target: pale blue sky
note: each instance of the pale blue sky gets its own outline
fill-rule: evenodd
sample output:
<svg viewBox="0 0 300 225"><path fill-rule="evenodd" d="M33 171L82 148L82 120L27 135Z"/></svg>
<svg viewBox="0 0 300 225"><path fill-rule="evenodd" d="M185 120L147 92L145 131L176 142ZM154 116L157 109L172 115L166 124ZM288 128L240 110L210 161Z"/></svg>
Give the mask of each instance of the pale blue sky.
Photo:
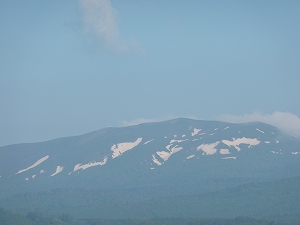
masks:
<svg viewBox="0 0 300 225"><path fill-rule="evenodd" d="M193 117L201 119L218 119L222 114L241 116L255 112L270 115L276 112L288 112L299 120L300 113L300 1L253 0L249 1L235 0L221 1L180 1L160 0L144 1L130 0L126 1L114 0L47 1L35 0L6 1L0 0L0 146L14 143L43 141L58 137L81 134L109 126L121 126L137 120L142 121L167 119L173 117Z"/></svg>

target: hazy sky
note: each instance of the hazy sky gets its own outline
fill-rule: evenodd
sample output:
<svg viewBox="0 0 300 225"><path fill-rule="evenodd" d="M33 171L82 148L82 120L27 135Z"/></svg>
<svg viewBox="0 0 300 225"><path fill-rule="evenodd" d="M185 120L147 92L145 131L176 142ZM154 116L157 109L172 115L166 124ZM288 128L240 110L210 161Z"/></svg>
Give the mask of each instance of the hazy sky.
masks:
<svg viewBox="0 0 300 225"><path fill-rule="evenodd" d="M50 1L32 0L9 1L1 0L0 5L0 146L14 143L43 141L59 137L81 134L109 126L121 126L139 122L161 120L177 117L189 117L201 119L218 119L235 121L254 120L276 120L277 124L290 124L300 132L300 1L253 0L249 1L237 0L202 1L160 0L143 1L131 0L124 1L118 0L54 0Z"/></svg>

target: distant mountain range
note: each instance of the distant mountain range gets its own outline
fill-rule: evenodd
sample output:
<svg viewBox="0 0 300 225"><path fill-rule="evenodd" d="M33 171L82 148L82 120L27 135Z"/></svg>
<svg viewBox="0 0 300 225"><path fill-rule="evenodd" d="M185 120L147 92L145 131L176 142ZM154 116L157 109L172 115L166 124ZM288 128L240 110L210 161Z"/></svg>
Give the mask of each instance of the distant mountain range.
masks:
<svg viewBox="0 0 300 225"><path fill-rule="evenodd" d="M275 127L259 122L236 124L214 121L204 121L180 118L167 121L119 128L108 128L78 136L62 138L39 143L19 144L0 147L0 205L7 205L10 209L42 208L41 198L45 200L44 208L50 208L59 203L61 207L100 207L108 208L114 205L127 205L131 206L155 199L157 205L164 205L157 199L172 199L176 196L203 196L213 192L218 193L231 188L255 182L269 182L277 180L300 176L300 140L294 137L281 132ZM65 203L55 200L56 196L67 196ZM97 205L93 199L98 199ZM77 197L72 199L72 194Z"/></svg>

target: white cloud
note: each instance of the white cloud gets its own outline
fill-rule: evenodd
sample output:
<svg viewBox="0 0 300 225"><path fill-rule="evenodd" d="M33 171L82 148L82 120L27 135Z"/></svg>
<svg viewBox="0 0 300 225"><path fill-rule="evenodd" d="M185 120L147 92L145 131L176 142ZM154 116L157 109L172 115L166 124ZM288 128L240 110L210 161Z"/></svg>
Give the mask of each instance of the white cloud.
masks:
<svg viewBox="0 0 300 225"><path fill-rule="evenodd" d="M132 50L138 54L145 55L145 52L138 41L133 37L130 38L130 40L125 40L121 39L119 35L119 31L117 19L118 19L118 14L116 10L112 6L110 0L79 0L80 10L81 8L83 19L83 25L84 33L94 36L100 45L107 47L114 52L119 54L126 53Z"/></svg>
<svg viewBox="0 0 300 225"><path fill-rule="evenodd" d="M83 14L84 30L86 33L95 35L102 45L103 44L111 48L115 51L121 52L125 52L128 50L126 44L122 43L121 39L119 37L118 25L117 20L117 12L111 5L110 0L79 0L80 8L82 10Z"/></svg>
<svg viewBox="0 0 300 225"><path fill-rule="evenodd" d="M288 112L275 112L271 114L265 114L255 112L257 113L247 114L242 116L232 115L222 115L216 118L216 120L221 121L233 123L237 123L258 122L263 122L274 126L278 128L284 132L294 136L300 138L300 119L298 116ZM141 118L135 119L131 121L122 121L122 126L128 126L135 125L143 123L158 122L179 118L178 116L167 116L157 119L149 119ZM184 117L185 118L195 119L198 120L199 118L192 116Z"/></svg>
<svg viewBox="0 0 300 225"><path fill-rule="evenodd" d="M217 118L219 120L227 122L236 123L252 122L257 121L266 123L274 126L287 133L297 137L300 137L300 119L298 116L288 112L275 112L271 114L265 114L259 113L254 113L241 116L231 115L222 115Z"/></svg>

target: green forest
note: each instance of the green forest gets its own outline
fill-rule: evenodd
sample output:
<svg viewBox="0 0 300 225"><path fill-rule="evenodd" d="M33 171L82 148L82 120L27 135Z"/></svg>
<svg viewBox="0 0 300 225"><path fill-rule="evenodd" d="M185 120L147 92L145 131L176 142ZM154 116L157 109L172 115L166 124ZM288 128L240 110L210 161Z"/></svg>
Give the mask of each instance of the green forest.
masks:
<svg viewBox="0 0 300 225"><path fill-rule="evenodd" d="M122 219L132 218L139 219L166 218L234 218L242 216L244 217L263 218L269 221L297 222L300 221L300 213L299 209L300 195L299 189L300 183L300 176L271 182L253 183L201 195L177 196L173 196L157 198L150 198L146 195L151 192L137 189L97 190L71 189L56 189L43 192L25 193L12 196L0 200L0 206L11 211L21 213L25 215L30 212L41 213L49 218L52 214L58 218L60 214L69 215L75 219L91 218Z"/></svg>
<svg viewBox="0 0 300 225"><path fill-rule="evenodd" d="M296 225L296 223L284 223L272 221L261 219L257 219L249 217L238 217L230 219L226 218L206 219L199 219L177 218L167 219L161 218L144 220L140 219L120 219L116 220L112 219L75 219L67 214L63 214L59 216L45 216L41 213L35 212L30 212L25 215L20 214L11 212L0 208L0 224L3 225Z"/></svg>

